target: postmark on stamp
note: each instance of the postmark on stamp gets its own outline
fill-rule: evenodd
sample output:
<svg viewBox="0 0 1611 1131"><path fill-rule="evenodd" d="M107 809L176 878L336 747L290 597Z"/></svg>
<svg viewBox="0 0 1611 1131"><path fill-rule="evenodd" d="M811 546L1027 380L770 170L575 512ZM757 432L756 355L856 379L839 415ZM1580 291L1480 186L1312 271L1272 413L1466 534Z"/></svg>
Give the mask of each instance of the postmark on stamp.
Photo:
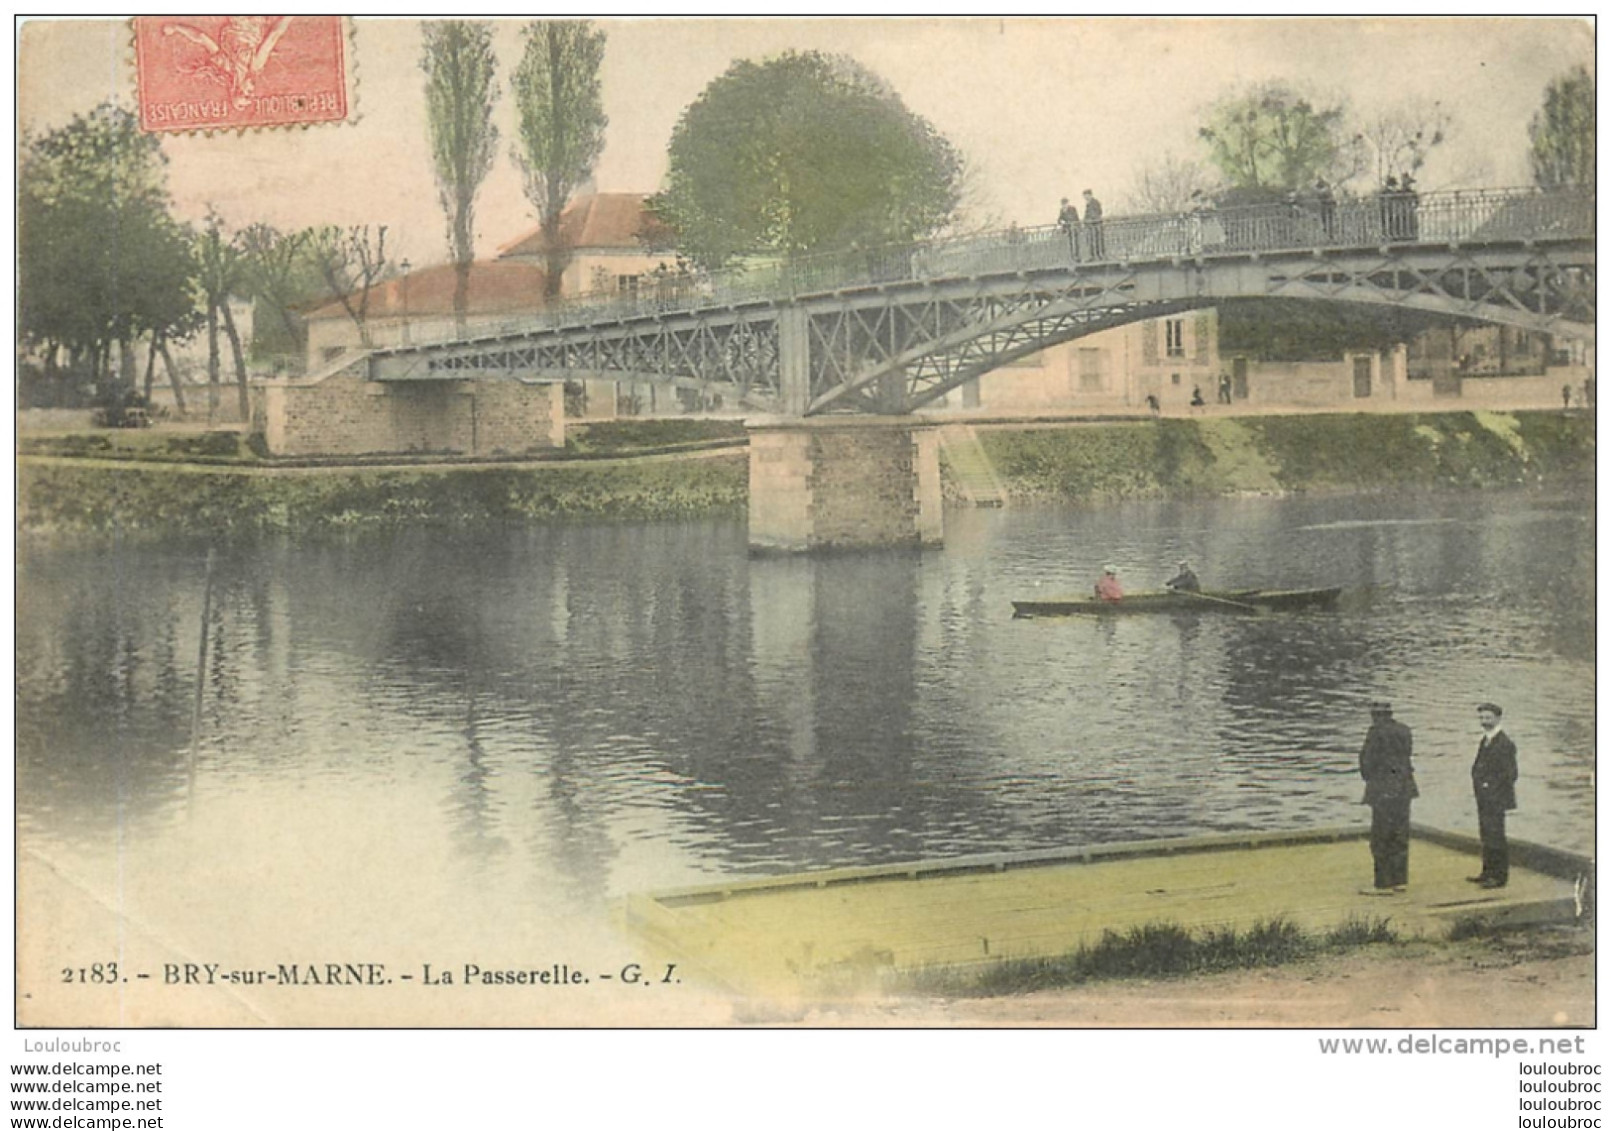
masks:
<svg viewBox="0 0 1611 1131"><path fill-rule="evenodd" d="M345 121L349 113L350 94L344 20L338 16L188 16L180 17L137 17L133 19L140 125L146 131L184 131L288 126Z"/></svg>

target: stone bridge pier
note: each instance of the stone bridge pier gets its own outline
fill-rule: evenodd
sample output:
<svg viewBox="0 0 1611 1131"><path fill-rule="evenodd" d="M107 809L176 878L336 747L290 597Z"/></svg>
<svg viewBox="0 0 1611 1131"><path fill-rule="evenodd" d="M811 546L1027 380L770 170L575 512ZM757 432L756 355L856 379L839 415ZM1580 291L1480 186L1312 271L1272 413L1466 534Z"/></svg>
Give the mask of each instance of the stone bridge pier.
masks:
<svg viewBox="0 0 1611 1131"><path fill-rule="evenodd" d="M793 553L897 547L935 547L943 542L943 524L937 430L933 424L911 417L835 416L823 417L750 419L746 424L749 434L749 545L752 553Z"/></svg>

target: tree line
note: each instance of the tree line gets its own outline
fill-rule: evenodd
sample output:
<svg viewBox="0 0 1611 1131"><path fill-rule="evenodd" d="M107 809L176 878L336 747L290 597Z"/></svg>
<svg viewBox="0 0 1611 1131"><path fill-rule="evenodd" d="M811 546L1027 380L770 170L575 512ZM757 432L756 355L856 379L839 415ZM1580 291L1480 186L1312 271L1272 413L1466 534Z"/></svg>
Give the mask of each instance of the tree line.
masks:
<svg viewBox="0 0 1611 1131"><path fill-rule="evenodd" d="M232 300L253 301L262 326L292 354L304 353L306 328L300 314L313 305L336 302L355 325L362 346L370 345L371 296L401 268L387 248L388 225L320 225L286 232L259 220L232 229L214 208L197 224L175 218L160 139L139 129L136 115L110 101L50 132L22 138L19 178L19 342L37 364L23 367L23 403L80 404L89 399L113 409L150 398L160 362L180 413L187 413L186 390L170 346L206 335L208 416L218 408L228 346L243 419L247 412L248 353L231 307ZM567 253L557 237L559 216L601 152L605 125L598 76L605 36L588 21L534 21L524 29L525 54L511 81L520 113L520 135L513 153L549 241L549 294L556 293ZM489 24L471 21L424 22L422 57L431 155L456 279L453 310L462 328L467 311L476 195L495 158L498 134L491 112L498 95Z"/></svg>
<svg viewBox="0 0 1611 1131"><path fill-rule="evenodd" d="M260 221L231 229L215 210L195 225L174 218L160 143L126 111L108 103L42 136L24 137L19 182L19 302L21 341L39 359L43 386L59 399L88 387L112 396L150 395L160 361L182 412L185 394L169 346L206 335L209 412L218 406L226 346L245 414L248 353L230 307L231 298L255 302L261 336L276 336L298 356L306 349L301 311L315 303L338 303L368 346L371 293L395 273L384 224L280 230ZM880 77L846 56L809 51L735 62L684 110L669 139L667 179L648 204L654 227L639 238L699 269L933 237L957 224L971 177L963 154ZM1452 120L1439 104L1407 103L1364 119L1278 81L1230 92L1205 110L1199 131L1204 160L1171 156L1140 171L1129 203L1141 212L1180 210L1195 192L1229 205L1288 196L1316 185L1416 173L1448 136ZM522 54L507 83L516 104L517 136L509 151L541 229L546 301L556 298L571 251L560 218L602 154L607 126L600 79L607 35L590 20L538 20L521 28ZM492 25L481 20L425 21L421 53L430 153L455 281L452 312L461 331L469 315L477 195L499 152L494 108L501 95ZM1552 82L1528 133L1534 177L1544 188L1593 183L1593 79L1583 67Z"/></svg>
<svg viewBox="0 0 1611 1131"><path fill-rule="evenodd" d="M1341 193L1356 185L1365 196L1377 192L1392 179L1417 178L1434 152L1447 143L1455 126L1454 116L1440 100L1408 99L1363 113L1354 111L1343 98L1321 98L1290 82L1271 80L1229 91L1205 109L1197 134L1203 153L1197 158L1170 153L1138 170L1127 202L1134 211L1150 214L1188 209L1193 194L1214 200L1220 207L1280 201L1309 192L1321 182ZM1550 82L1528 128L1528 155L1535 185L1547 190L1594 186L1594 82L1582 65Z"/></svg>

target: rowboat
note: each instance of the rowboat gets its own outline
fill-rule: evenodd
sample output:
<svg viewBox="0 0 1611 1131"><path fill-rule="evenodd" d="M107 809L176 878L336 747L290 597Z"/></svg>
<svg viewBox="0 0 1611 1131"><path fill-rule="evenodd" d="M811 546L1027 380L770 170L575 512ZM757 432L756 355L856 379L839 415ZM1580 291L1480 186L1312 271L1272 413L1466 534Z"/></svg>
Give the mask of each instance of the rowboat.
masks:
<svg viewBox="0 0 1611 1131"><path fill-rule="evenodd" d="M1206 590L1196 593L1167 590L1150 590L1128 593L1117 603L1090 596L1069 596L1012 601L1015 617L1063 616L1081 614L1113 614L1193 611L1252 612L1330 607L1336 604L1342 592L1341 587L1284 590L1251 589L1233 590Z"/></svg>

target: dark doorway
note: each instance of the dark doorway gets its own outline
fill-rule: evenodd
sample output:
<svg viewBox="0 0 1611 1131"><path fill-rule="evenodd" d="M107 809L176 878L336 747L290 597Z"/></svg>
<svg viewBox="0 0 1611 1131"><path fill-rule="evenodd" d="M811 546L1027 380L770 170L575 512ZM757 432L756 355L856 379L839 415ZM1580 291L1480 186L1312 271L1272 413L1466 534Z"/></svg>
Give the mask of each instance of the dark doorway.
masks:
<svg viewBox="0 0 1611 1131"><path fill-rule="evenodd" d="M1354 356L1353 361L1353 389L1355 398L1368 398L1371 394L1371 358L1367 356Z"/></svg>

